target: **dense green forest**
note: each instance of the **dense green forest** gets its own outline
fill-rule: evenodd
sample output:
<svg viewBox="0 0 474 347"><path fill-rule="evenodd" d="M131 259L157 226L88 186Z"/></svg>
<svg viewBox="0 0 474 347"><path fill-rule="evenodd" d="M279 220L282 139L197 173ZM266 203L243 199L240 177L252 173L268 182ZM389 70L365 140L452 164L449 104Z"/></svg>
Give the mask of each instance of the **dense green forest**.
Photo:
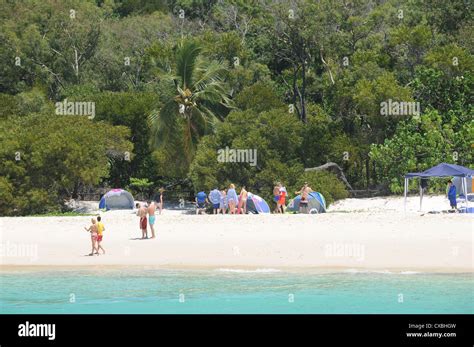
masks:
<svg viewBox="0 0 474 347"><path fill-rule="evenodd" d="M276 181L282 181L291 191L307 181L330 201L348 196L346 186L330 172L304 171L331 161L340 165L353 189L376 189L388 193L401 193L405 172L423 170L443 161L473 167L474 137L473 103L474 39L472 2L464 0L293 0L211 0L98 0L80 1L40 0L20 1L0 0L1 29L0 34L0 215L43 213L64 208L64 199L75 198L84 190L99 187L122 187L151 196L159 187L195 191L236 184L268 198ZM256 164L217 161L217 152L223 148L257 150Z"/></svg>

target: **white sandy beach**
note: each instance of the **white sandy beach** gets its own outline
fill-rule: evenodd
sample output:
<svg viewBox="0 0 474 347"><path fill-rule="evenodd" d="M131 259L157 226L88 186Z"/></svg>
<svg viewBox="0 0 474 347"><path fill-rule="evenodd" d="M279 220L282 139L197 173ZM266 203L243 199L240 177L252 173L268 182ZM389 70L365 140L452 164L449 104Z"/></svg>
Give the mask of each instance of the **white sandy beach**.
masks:
<svg viewBox="0 0 474 347"><path fill-rule="evenodd" d="M90 234L82 228L89 224L90 217L0 217L1 244L0 260L3 270L21 267L44 266L72 267L81 266L152 266L178 268L207 267L233 269L281 269L294 268L378 270L382 271L473 272L473 215L458 214L423 214L418 212L419 198L409 197L408 213L403 213L403 199L396 197L365 199L347 199L334 204L325 215L217 215L187 215L177 211L165 210L161 216L157 216L157 239L139 240L138 219L133 211L112 211L101 213L106 227L103 244L108 254L97 256L86 256L90 251ZM425 200L426 212L432 207L442 210L447 204L442 197L429 197Z"/></svg>

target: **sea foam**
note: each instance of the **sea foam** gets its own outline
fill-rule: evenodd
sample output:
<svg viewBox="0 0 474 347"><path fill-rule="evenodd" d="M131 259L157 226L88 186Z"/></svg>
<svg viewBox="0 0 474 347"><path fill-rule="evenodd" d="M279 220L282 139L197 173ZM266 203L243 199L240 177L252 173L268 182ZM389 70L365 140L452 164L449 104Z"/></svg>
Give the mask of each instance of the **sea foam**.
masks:
<svg viewBox="0 0 474 347"><path fill-rule="evenodd" d="M280 272L281 270L270 268L259 268L254 270L246 269L238 269L224 268L220 268L215 271L223 272L236 273L271 273Z"/></svg>

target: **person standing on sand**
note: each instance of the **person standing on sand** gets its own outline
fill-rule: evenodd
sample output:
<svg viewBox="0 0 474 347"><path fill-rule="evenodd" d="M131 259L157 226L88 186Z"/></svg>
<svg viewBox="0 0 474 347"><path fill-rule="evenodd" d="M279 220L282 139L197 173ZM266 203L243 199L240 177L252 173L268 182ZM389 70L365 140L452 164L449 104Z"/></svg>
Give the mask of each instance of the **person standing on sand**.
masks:
<svg viewBox="0 0 474 347"><path fill-rule="evenodd" d="M280 197L280 189L279 184L278 182L276 186L275 184L273 191L274 201L276 205L275 208L274 213L280 213L280 210L278 205Z"/></svg>
<svg viewBox="0 0 474 347"><path fill-rule="evenodd" d="M98 229L96 223L96 221L93 217L91 220L91 224L89 228L84 227L85 230L91 233L91 237L92 249L90 254L89 255L89 256L93 256L95 254L99 255L98 250L96 245L97 241L98 233ZM93 252L96 251L95 253Z"/></svg>
<svg viewBox="0 0 474 347"><path fill-rule="evenodd" d="M230 185L227 192L227 202L228 200L229 210L230 214L235 214L235 210L238 199L235 189L235 185L234 184L230 184Z"/></svg>
<svg viewBox="0 0 474 347"><path fill-rule="evenodd" d="M164 205L163 198L164 189L163 187L159 189L159 193L160 193L158 205L159 213L161 216Z"/></svg>
<svg viewBox="0 0 474 347"><path fill-rule="evenodd" d="M456 187L452 182L450 179L448 182L448 191L447 195L450 202L450 207L452 210L456 210L457 208L457 202L456 197L457 193L456 191Z"/></svg>
<svg viewBox="0 0 474 347"><path fill-rule="evenodd" d="M299 192L295 192L296 194L300 194L301 195L301 199L299 205L299 212L302 213L306 214L308 213L309 193L313 191L308 185L305 181L304 185Z"/></svg>
<svg viewBox="0 0 474 347"><path fill-rule="evenodd" d="M245 186L242 186L239 197L238 211L236 212L239 214L246 214L247 211L246 208L248 193L245 188Z"/></svg>
<svg viewBox="0 0 474 347"><path fill-rule="evenodd" d="M213 207L213 214L218 214L220 206L220 193L218 189L216 188L209 192L209 199Z"/></svg>
<svg viewBox="0 0 474 347"><path fill-rule="evenodd" d="M102 246L101 244L103 237L103 232L105 229L105 227L101 220L101 216L98 216L97 219L97 227L98 231L97 242L97 255L99 251L99 249L102 249L103 253L104 254L105 254L105 250Z"/></svg>
<svg viewBox="0 0 474 347"><path fill-rule="evenodd" d="M286 198L287 192L286 187L285 187L280 183L278 184L279 188L279 193L278 208L279 212L283 214L285 213L286 205Z"/></svg>
<svg viewBox="0 0 474 347"><path fill-rule="evenodd" d="M225 189L223 189L220 193L220 203L219 208L220 206L220 212L221 210L222 214L226 214L227 206L227 198Z"/></svg>
<svg viewBox="0 0 474 347"><path fill-rule="evenodd" d="M156 216L155 217L156 206L154 201L150 201L149 204L148 209L147 209L150 228L152 234L151 238L155 238L155 231L154 227Z"/></svg>
<svg viewBox="0 0 474 347"><path fill-rule="evenodd" d="M140 218L139 225L140 229L142 232L142 239L144 239L148 238L147 233L147 221L146 214L147 216L147 211L146 207L138 203L136 203L137 212L137 216L141 217Z"/></svg>

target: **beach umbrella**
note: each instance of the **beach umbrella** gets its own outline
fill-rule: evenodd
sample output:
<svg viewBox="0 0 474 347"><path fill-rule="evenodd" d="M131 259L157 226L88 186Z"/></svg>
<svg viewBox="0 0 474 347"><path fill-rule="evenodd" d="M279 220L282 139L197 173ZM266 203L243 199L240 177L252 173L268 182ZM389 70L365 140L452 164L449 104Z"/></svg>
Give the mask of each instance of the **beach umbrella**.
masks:
<svg viewBox="0 0 474 347"><path fill-rule="evenodd" d="M104 194L99 203L99 209L104 209L108 210L115 209L113 210L128 209L134 209L134 199L132 195L127 191L123 189L117 189L113 189L108 192Z"/></svg>
<svg viewBox="0 0 474 347"><path fill-rule="evenodd" d="M308 210L310 214L322 213L326 212L326 203L324 197L321 193L317 192L311 192L308 196ZM299 212L299 206L301 199L301 195L298 196L291 200L290 201L286 209L293 212Z"/></svg>
<svg viewBox="0 0 474 347"><path fill-rule="evenodd" d="M262 198L259 196L252 193L248 193L247 200L247 211L248 211L255 214L264 213L270 213L270 208L266 201Z"/></svg>

